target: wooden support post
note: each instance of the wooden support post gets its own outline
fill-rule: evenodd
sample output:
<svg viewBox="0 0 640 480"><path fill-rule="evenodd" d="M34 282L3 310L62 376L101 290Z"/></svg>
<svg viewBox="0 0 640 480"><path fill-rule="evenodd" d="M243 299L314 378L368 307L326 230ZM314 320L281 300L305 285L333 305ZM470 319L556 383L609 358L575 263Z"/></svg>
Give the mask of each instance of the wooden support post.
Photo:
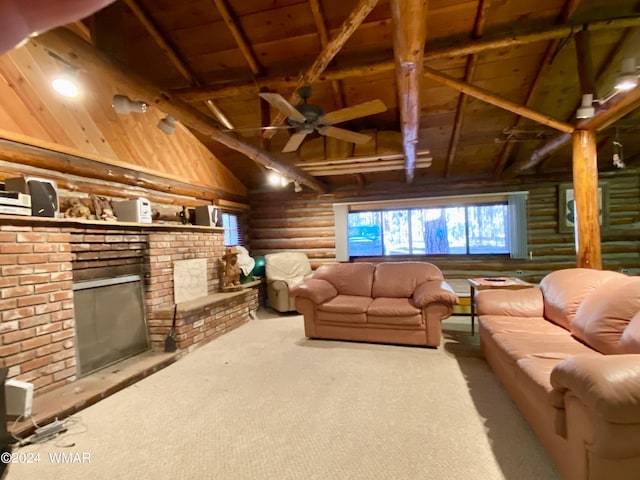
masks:
<svg viewBox="0 0 640 480"><path fill-rule="evenodd" d="M392 0L390 4L394 28L394 36L393 40L396 75L396 81L398 92L398 105L405 158L406 182L410 183L414 180L416 157L416 147L418 143L420 116L420 104L419 97L423 63L424 49L426 37L426 17L428 5L428 0Z"/></svg>
<svg viewBox="0 0 640 480"><path fill-rule="evenodd" d="M582 268L602 269L599 212L596 136L594 131L576 130L573 135L573 178L575 209L575 229L577 253L576 266Z"/></svg>

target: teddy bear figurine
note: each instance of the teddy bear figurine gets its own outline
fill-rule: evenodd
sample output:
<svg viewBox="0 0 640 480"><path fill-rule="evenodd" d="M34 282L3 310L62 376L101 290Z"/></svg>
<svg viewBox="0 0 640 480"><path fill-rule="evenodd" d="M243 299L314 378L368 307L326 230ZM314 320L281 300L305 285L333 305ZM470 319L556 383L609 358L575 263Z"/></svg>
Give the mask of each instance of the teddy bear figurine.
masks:
<svg viewBox="0 0 640 480"><path fill-rule="evenodd" d="M235 247L228 247L222 257L225 262L225 267L223 279L223 287L231 287L240 285L240 267L238 263L238 253L239 253Z"/></svg>

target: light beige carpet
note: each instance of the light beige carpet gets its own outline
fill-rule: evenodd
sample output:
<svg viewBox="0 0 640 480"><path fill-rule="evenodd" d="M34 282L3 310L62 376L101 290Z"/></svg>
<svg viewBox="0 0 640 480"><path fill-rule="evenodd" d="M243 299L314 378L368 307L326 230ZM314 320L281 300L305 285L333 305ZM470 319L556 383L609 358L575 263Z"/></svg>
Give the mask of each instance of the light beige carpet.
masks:
<svg viewBox="0 0 640 480"><path fill-rule="evenodd" d="M257 319L205 346L172 365L72 417L69 433L47 444L21 448L18 453L39 453L39 464L12 465L7 479L69 480L78 479L257 479L328 479L547 480L560 479L550 459L478 353L477 340L470 337L468 316L444 321L445 341L439 349L433 349L305 339L301 316L278 316L262 310ZM79 462L63 465L50 456L63 451Z"/></svg>

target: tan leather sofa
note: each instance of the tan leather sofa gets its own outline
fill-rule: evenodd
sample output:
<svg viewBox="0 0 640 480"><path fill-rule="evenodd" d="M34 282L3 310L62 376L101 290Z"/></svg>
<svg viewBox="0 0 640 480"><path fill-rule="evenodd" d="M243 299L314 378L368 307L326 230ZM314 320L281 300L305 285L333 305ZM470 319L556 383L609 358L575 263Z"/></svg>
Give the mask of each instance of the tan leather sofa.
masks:
<svg viewBox="0 0 640 480"><path fill-rule="evenodd" d="M477 293L481 347L488 362L567 480L636 480L640 478L640 277L631 277L615 272L576 268L557 271L545 276L538 288L513 291L505 290L485 290Z"/></svg>
<svg viewBox="0 0 640 480"><path fill-rule="evenodd" d="M296 310L295 304L293 300L289 295L290 288L310 277L312 272L312 267L306 254L302 252L295 252L281 252L265 255L265 273L267 285L267 295L270 307L279 312L288 312Z"/></svg>
<svg viewBox="0 0 640 480"><path fill-rule="evenodd" d="M451 315L453 305L457 303L457 296L444 280L441 272L435 265L421 262L389 262L376 265L369 263L346 263L322 265L315 271L310 279L293 287L290 291L297 309L304 316L305 336L312 338L317 338L429 346L439 346L441 339L441 321Z"/></svg>

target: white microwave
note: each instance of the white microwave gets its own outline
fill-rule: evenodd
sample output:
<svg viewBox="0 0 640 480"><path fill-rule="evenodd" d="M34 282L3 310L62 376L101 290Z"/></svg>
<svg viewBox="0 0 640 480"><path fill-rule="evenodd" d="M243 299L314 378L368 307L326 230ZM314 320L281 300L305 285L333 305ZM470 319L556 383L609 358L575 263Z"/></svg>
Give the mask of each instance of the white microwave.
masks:
<svg viewBox="0 0 640 480"><path fill-rule="evenodd" d="M114 211L118 221L138 223L152 223L152 216L151 203L145 198L140 197L138 198L124 201L112 202Z"/></svg>

